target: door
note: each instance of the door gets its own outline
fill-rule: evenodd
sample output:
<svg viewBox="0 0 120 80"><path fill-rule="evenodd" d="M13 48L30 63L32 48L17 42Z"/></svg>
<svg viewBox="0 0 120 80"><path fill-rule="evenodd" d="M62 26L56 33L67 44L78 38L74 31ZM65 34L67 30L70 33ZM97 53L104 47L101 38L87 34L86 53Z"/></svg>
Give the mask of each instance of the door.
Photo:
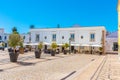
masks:
<svg viewBox="0 0 120 80"><path fill-rule="evenodd" d="M113 44L113 51L118 51L118 44L119 43L115 42Z"/></svg>

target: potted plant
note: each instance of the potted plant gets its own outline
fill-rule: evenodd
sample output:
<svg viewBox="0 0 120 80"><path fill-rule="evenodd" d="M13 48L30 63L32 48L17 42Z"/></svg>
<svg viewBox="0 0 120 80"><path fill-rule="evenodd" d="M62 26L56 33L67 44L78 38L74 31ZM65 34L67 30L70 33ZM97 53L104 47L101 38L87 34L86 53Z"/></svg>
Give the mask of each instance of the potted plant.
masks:
<svg viewBox="0 0 120 80"><path fill-rule="evenodd" d="M43 43L41 41L38 45L36 50L35 51L35 56L36 58L40 58L42 51L41 49L43 48Z"/></svg>
<svg viewBox="0 0 120 80"><path fill-rule="evenodd" d="M9 52L10 60L12 62L17 62L17 59L19 54L16 50L17 46L19 46L19 44L21 40L20 41L21 38L19 34L17 33L19 32L13 32L9 37L8 45L9 43L9 45L13 50Z"/></svg>
<svg viewBox="0 0 120 80"><path fill-rule="evenodd" d="M24 52L23 41L20 41L19 46L20 46L19 50L20 54L24 54Z"/></svg>
<svg viewBox="0 0 120 80"><path fill-rule="evenodd" d="M76 54L77 50L75 48L74 50L74 54Z"/></svg>
<svg viewBox="0 0 120 80"><path fill-rule="evenodd" d="M51 55L51 56L55 56L56 52L57 45L54 41L51 45L52 50Z"/></svg>
<svg viewBox="0 0 120 80"><path fill-rule="evenodd" d="M101 47L99 47L100 55L102 55L102 52L103 48Z"/></svg>
<svg viewBox="0 0 120 80"><path fill-rule="evenodd" d="M5 44L6 43L2 42L2 50L4 51Z"/></svg>
<svg viewBox="0 0 120 80"><path fill-rule="evenodd" d="M64 50L64 54L67 54L67 49L69 46L68 42L67 44L66 42L64 45L63 43Z"/></svg>

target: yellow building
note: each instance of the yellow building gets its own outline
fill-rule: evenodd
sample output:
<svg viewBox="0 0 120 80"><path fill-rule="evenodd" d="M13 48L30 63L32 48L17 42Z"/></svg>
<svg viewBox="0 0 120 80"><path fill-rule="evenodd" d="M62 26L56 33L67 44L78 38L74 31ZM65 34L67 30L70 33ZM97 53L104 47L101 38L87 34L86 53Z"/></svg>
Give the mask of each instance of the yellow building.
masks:
<svg viewBox="0 0 120 80"><path fill-rule="evenodd" d="M118 8L117 6L118 14L118 54L120 54L120 0L118 0Z"/></svg>

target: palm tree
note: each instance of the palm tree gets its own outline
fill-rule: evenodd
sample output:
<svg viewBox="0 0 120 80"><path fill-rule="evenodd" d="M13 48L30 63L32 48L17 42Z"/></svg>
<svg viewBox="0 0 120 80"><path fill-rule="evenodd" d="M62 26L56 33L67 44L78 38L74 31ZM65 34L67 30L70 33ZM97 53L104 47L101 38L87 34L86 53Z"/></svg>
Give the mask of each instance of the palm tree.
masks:
<svg viewBox="0 0 120 80"><path fill-rule="evenodd" d="M41 50L43 47L43 42L40 42L38 45L38 49L35 50L35 56L36 58L40 58L42 51Z"/></svg>
<svg viewBox="0 0 120 80"><path fill-rule="evenodd" d="M16 27L13 27L12 29L12 33L19 34Z"/></svg>
<svg viewBox="0 0 120 80"><path fill-rule="evenodd" d="M8 42L9 46L13 48L13 51L9 52L10 57L10 61L13 62L17 62L17 60L19 53L17 52L16 51L17 46L19 46L21 42L21 37L18 33L16 28L13 28L12 31L13 31L12 34L10 34Z"/></svg>
<svg viewBox="0 0 120 80"><path fill-rule="evenodd" d="M54 41L51 45L52 51L51 56L55 56L55 52L57 47L57 45Z"/></svg>
<svg viewBox="0 0 120 80"><path fill-rule="evenodd" d="M15 27L13 27L12 30L12 32L17 32L17 28Z"/></svg>
<svg viewBox="0 0 120 80"><path fill-rule="evenodd" d="M34 25L30 25L30 29L34 29L36 27Z"/></svg>
<svg viewBox="0 0 120 80"><path fill-rule="evenodd" d="M66 49L70 46L68 45L70 44L67 43L63 44L64 50L64 54L67 54L67 50Z"/></svg>

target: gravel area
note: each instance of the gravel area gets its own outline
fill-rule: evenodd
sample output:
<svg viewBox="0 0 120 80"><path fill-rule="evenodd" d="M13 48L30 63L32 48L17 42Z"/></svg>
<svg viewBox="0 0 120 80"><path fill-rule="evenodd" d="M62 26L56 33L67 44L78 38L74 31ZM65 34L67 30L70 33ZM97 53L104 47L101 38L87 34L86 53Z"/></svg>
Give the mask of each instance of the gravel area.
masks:
<svg viewBox="0 0 120 80"><path fill-rule="evenodd" d="M17 67L10 69L4 71L4 68L3 71L0 71L0 80L59 80L65 77L71 73L71 72L80 70L81 69L85 66L89 64L91 62L92 62L93 59L99 59L97 58L101 56L96 55L92 55L80 54L75 54L73 55L66 55L68 56L60 55L56 56L55 59L53 59L54 57L48 56L49 59L51 57L51 60L40 62L36 63L38 64L34 64L27 66L23 66ZM36 61L42 60L40 59ZM13 63L12 65L14 65ZM28 61L29 63L29 60Z"/></svg>
<svg viewBox="0 0 120 80"><path fill-rule="evenodd" d="M100 72L98 77L97 80L120 80L120 60L117 58L119 58L118 55L111 55L113 54L109 55L111 54L107 55L107 59L101 71Z"/></svg>

